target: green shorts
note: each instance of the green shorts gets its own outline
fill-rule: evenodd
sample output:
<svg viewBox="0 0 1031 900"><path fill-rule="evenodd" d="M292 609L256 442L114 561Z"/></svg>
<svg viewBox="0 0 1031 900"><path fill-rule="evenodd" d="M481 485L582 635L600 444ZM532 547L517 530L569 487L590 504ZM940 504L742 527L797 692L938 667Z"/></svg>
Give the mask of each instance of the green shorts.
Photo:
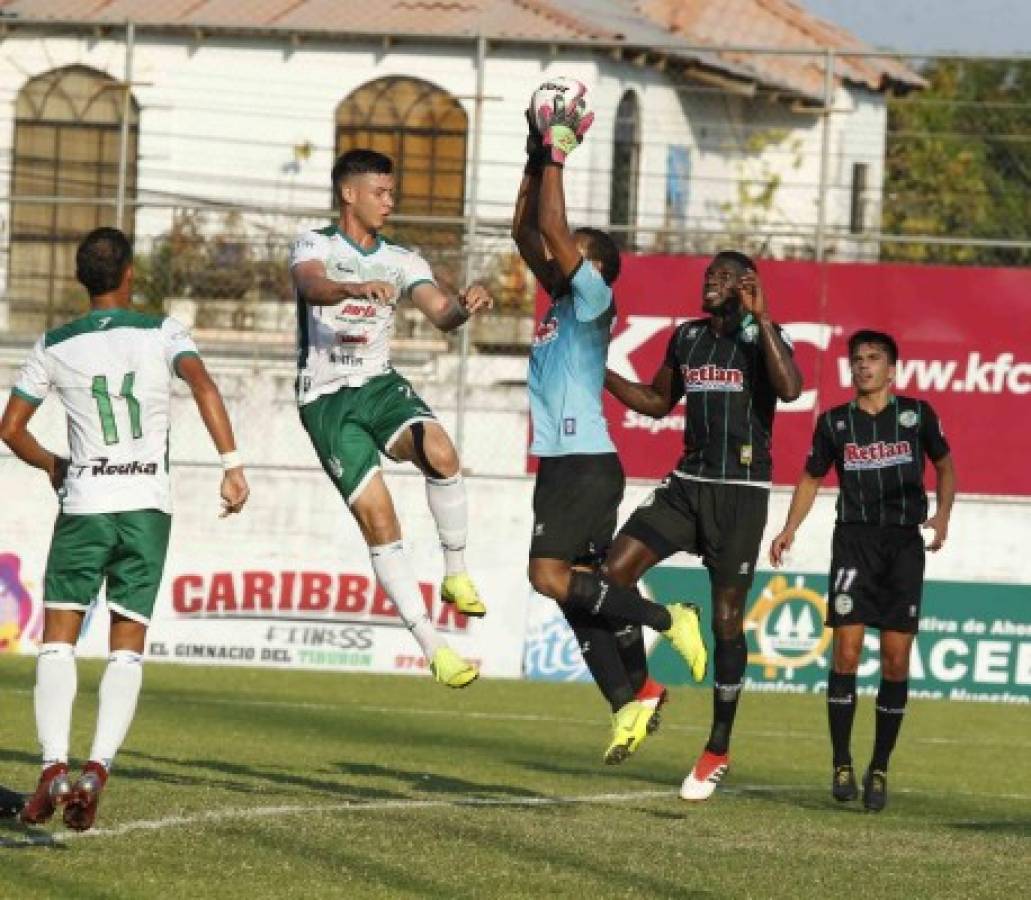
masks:
<svg viewBox="0 0 1031 900"><path fill-rule="evenodd" d="M58 515L47 561L44 588L44 606L48 608L80 610L85 611L98 595L103 579L107 581L107 602L110 609L132 620L149 624L162 576L169 540L171 515L157 510L138 510L122 512L73 515L62 513Z"/></svg>
<svg viewBox="0 0 1031 900"><path fill-rule="evenodd" d="M380 467L380 453L388 455L388 449L407 427L418 421L435 421L434 415L405 378L391 370L356 388L341 388L334 393L322 396L300 408L301 419L323 467L347 503L351 506Z"/></svg>

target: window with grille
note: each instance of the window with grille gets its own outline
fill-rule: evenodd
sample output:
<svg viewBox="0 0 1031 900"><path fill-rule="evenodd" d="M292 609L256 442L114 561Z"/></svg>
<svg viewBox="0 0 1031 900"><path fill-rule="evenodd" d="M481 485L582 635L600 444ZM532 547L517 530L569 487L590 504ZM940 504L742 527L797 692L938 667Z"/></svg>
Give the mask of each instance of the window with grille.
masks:
<svg viewBox="0 0 1031 900"><path fill-rule="evenodd" d="M71 66L50 71L29 80L19 92L16 103L11 190L12 197L8 283L7 294L12 303L12 312L21 311L43 327L50 327L84 310L84 294L74 277L74 254L80 240L95 227L115 224L114 198L117 192L123 95L120 83L106 75L83 66ZM127 216L122 228L132 237L132 201L135 197L139 108L130 97L126 182Z"/></svg>

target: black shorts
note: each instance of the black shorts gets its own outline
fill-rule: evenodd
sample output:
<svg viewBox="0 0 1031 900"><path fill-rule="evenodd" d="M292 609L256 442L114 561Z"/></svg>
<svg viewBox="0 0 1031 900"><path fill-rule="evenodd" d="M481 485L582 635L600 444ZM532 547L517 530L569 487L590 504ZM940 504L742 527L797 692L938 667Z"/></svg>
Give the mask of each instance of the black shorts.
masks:
<svg viewBox="0 0 1031 900"><path fill-rule="evenodd" d="M619 532L643 543L662 560L681 550L700 557L708 570L712 587L750 587L768 514L769 490L763 487L688 479L673 473L644 500Z"/></svg>
<svg viewBox="0 0 1031 900"><path fill-rule="evenodd" d="M534 523L529 558L548 558L588 564L600 559L610 546L617 522L618 508L623 496L625 478L616 453L580 454L540 458L533 496Z"/></svg>
<svg viewBox="0 0 1031 900"><path fill-rule="evenodd" d="M829 576L827 625L833 628L844 625L861 624L883 630L916 633L918 629L922 594L925 554L923 539L917 526L886 526L855 524L837 524L833 534L831 571Z"/></svg>

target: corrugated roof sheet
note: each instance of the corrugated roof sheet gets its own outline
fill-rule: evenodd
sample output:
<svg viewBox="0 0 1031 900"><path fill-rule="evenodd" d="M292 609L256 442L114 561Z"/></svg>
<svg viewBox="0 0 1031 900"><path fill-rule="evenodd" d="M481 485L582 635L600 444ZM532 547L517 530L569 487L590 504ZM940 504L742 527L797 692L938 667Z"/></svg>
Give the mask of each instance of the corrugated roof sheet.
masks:
<svg viewBox="0 0 1031 900"><path fill-rule="evenodd" d="M639 51L652 49L712 70L811 98L823 96L823 60L816 57L767 56L718 50L721 45L747 45L795 48L865 49L865 45L843 30L813 17L788 0L372 0L106 0L0 0L0 21L16 22L121 24L130 19L140 26L234 29L297 33L393 35L441 38L482 35L491 39L616 44ZM891 83L919 87L920 78L890 58L838 58L835 71L845 79L879 91Z"/></svg>

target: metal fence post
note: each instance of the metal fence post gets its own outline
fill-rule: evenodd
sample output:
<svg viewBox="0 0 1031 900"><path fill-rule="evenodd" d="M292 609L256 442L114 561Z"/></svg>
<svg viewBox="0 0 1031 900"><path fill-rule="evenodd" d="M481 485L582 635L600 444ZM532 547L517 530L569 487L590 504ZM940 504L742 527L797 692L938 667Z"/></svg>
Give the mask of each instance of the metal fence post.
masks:
<svg viewBox="0 0 1031 900"><path fill-rule="evenodd" d="M835 54L833 50L828 48L825 52L824 100L818 187L817 208L814 255L817 262L823 261L826 253L825 243L827 194L829 174L831 115L834 97L834 78Z"/></svg>
<svg viewBox="0 0 1031 900"><path fill-rule="evenodd" d="M129 20L126 24L125 51L125 70L122 94L122 104L119 157L115 222L117 228L123 229L126 194L127 164L129 128L129 115L131 107L131 89L133 73L133 61L135 37L135 24Z"/></svg>
<svg viewBox="0 0 1031 900"><path fill-rule="evenodd" d="M471 257L477 236L478 222L478 201L483 124L486 40L481 33L476 40L476 86L474 104L474 117L471 177L469 189L469 212L463 244L462 288L467 287L472 273ZM465 432L464 421L466 413L465 395L472 320L460 329L456 408L455 443L460 459L463 455Z"/></svg>

